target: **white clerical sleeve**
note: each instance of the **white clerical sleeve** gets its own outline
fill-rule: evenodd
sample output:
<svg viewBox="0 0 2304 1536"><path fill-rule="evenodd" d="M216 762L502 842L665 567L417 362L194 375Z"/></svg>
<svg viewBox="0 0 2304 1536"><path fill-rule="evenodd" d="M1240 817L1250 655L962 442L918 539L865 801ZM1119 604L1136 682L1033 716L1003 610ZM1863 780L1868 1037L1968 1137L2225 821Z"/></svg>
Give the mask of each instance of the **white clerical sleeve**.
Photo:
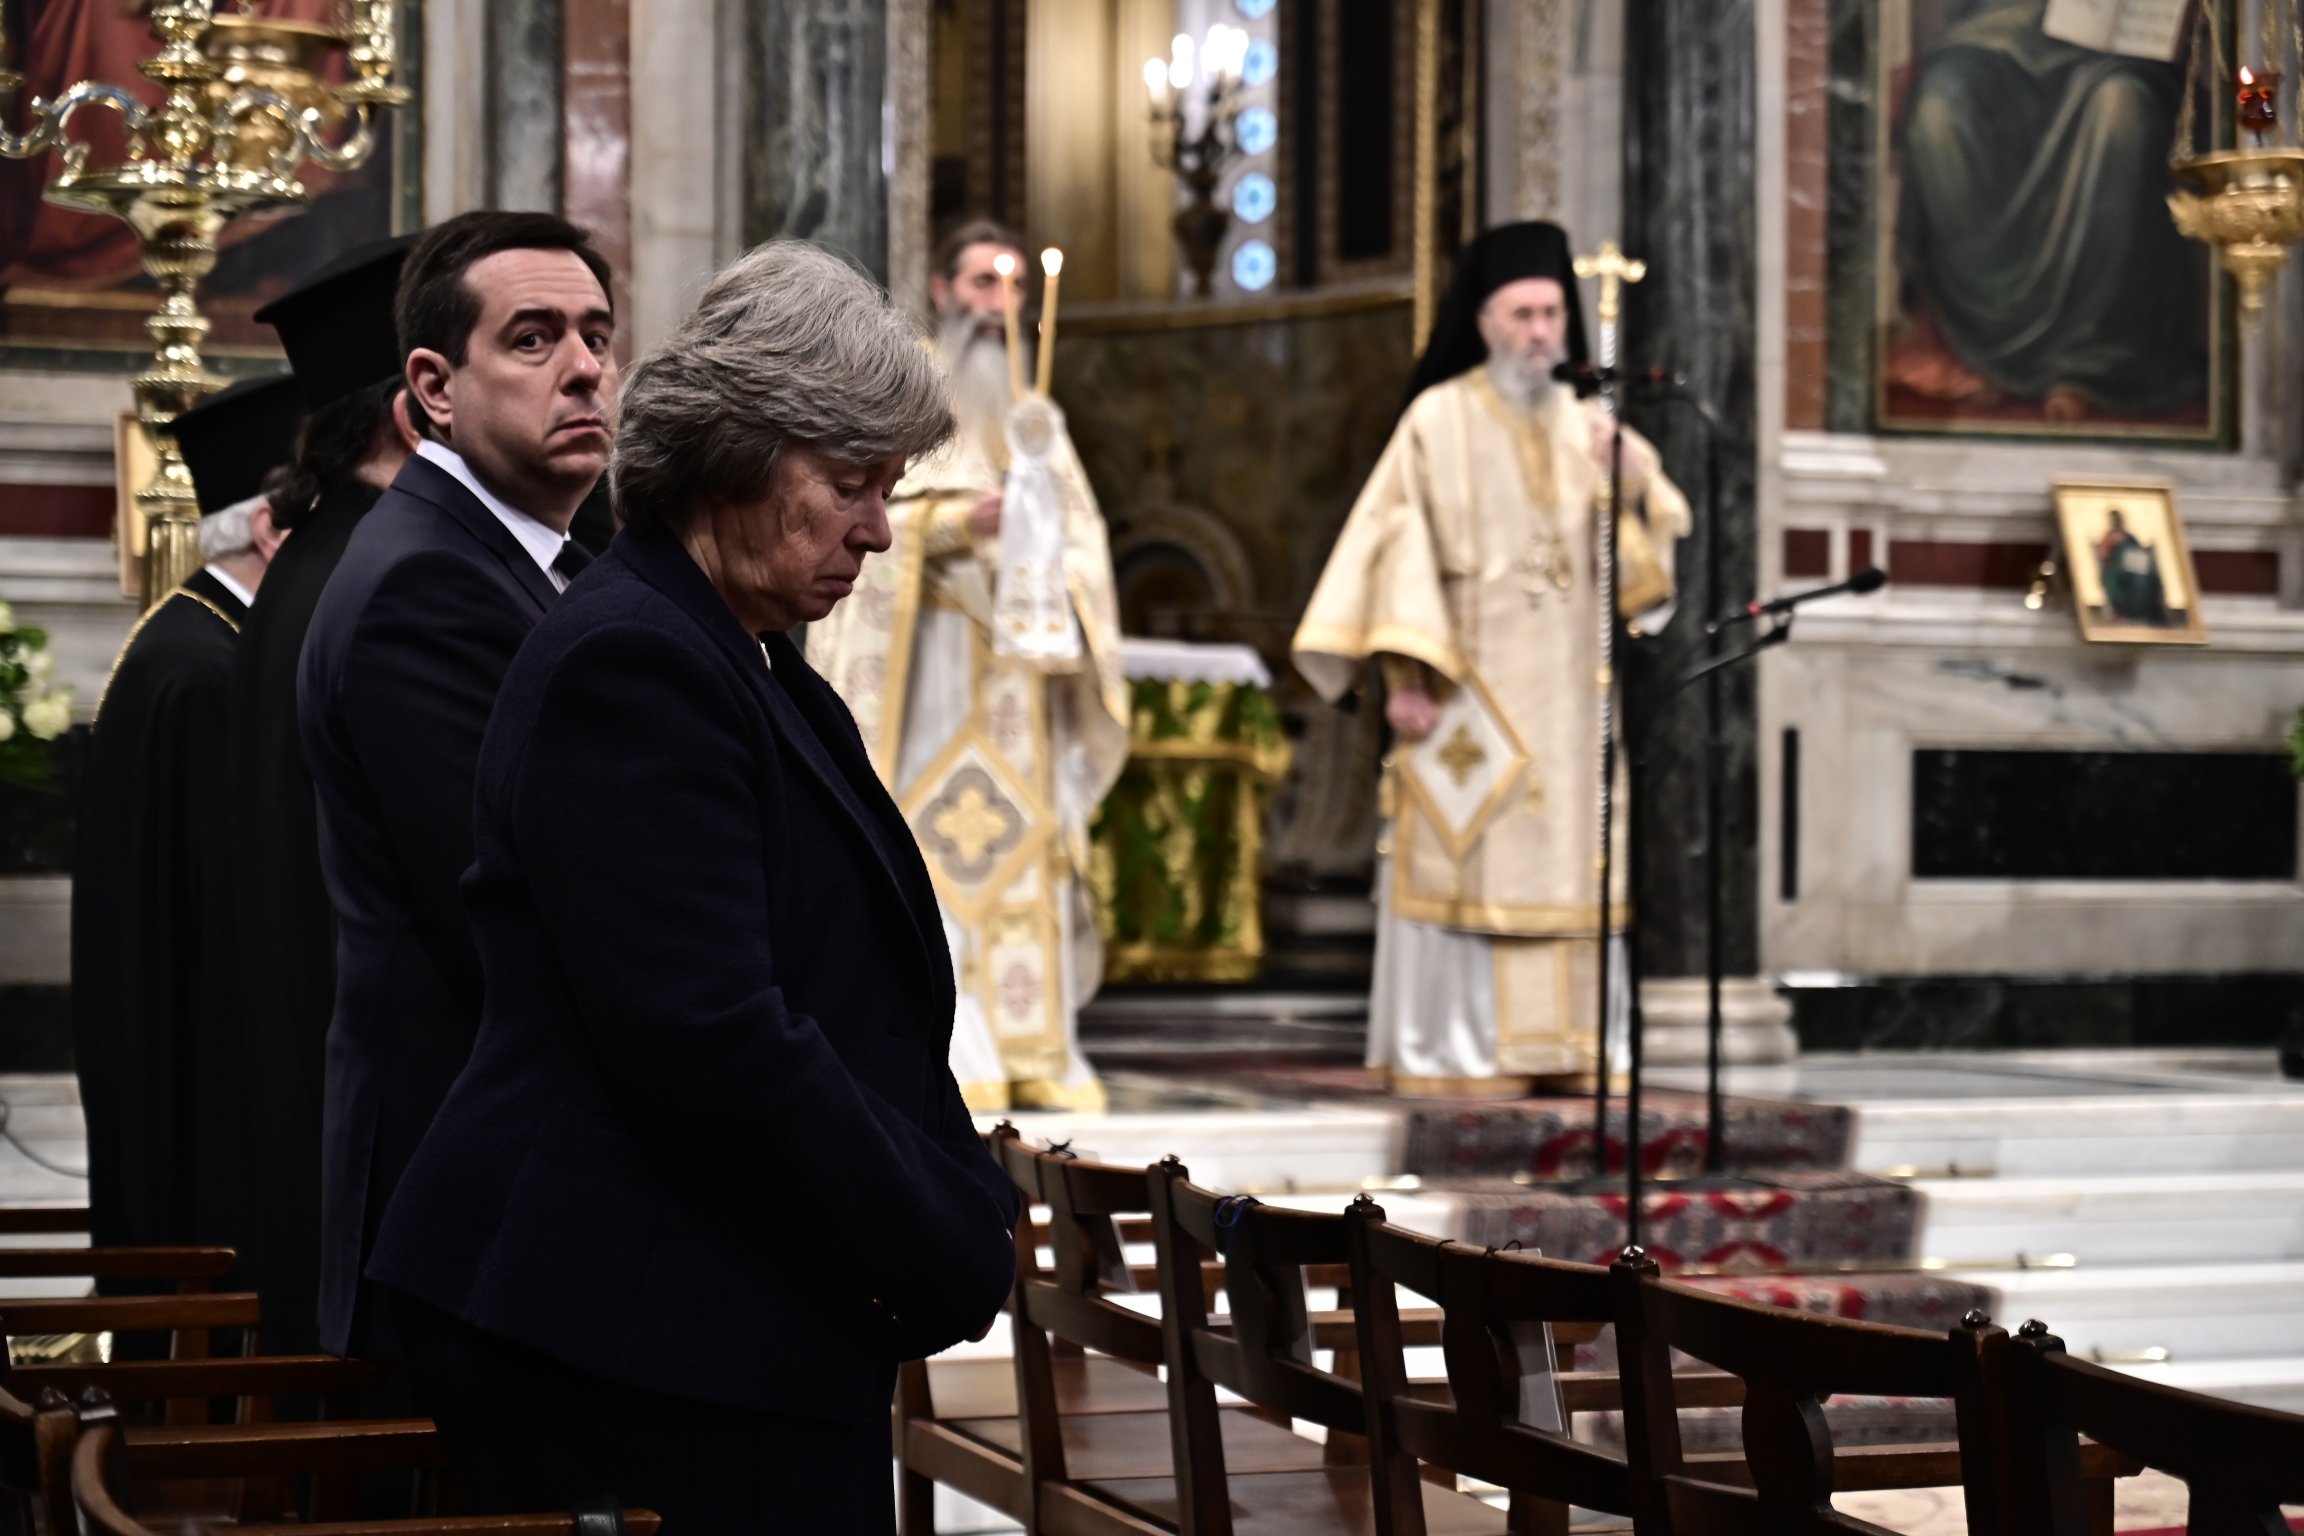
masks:
<svg viewBox="0 0 2304 1536"><path fill-rule="evenodd" d="M1464 672L1444 594L1436 542L1429 511L1429 479L1425 472L1424 447L1413 410L1402 421L1347 518L1291 646L1296 665L1322 697L1332 702L1350 690L1366 657L1383 651L1421 661L1452 681L1460 681Z"/></svg>

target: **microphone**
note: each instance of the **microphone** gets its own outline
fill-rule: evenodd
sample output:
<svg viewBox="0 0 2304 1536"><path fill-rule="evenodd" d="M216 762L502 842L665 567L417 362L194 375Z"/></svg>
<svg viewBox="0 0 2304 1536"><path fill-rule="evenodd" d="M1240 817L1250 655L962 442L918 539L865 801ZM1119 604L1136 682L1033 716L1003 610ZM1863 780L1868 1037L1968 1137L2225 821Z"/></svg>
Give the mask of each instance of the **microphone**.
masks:
<svg viewBox="0 0 2304 1536"><path fill-rule="evenodd" d="M1604 369L1589 362L1563 361L1553 366L1550 377L1559 382L1571 385L1579 395L1587 396L1596 392L1606 383L1618 383L1636 391L1668 393L1686 390L1688 383L1687 376L1658 363L1643 367Z"/></svg>
<svg viewBox="0 0 2304 1536"><path fill-rule="evenodd" d="M1876 591L1886 583L1886 574L1876 566L1868 566L1857 571L1842 582L1747 605L1744 610L1728 615L1711 627L1716 630L1733 624L1789 612L1801 605L1824 598L1840 595L1864 595Z"/></svg>

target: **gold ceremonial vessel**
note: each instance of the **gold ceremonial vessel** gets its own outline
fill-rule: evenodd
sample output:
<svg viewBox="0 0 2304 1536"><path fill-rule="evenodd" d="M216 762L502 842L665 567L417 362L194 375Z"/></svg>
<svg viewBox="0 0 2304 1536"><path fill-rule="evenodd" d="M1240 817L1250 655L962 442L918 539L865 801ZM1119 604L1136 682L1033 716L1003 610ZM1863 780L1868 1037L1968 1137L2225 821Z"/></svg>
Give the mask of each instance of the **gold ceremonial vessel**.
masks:
<svg viewBox="0 0 2304 1536"><path fill-rule="evenodd" d="M252 0L218 16L212 0L154 0L149 24L157 49L137 69L165 93L160 106L148 107L119 85L84 80L27 106L28 126L19 134L6 124L24 76L6 67L7 39L0 31L0 154L21 159L52 150L61 162L45 196L54 203L122 218L137 234L143 267L160 292L159 309L145 322L156 343L155 356L132 381L138 416L156 451L157 469L135 497L146 530L141 589L147 608L198 567L197 510L189 475L168 429L176 416L218 386L199 353L211 325L198 311L194 290L216 265L218 236L229 220L244 213L305 203L311 194L297 175L304 162L341 172L364 165L374 150L377 114L410 98L392 79L398 65L397 0L344 0L336 27L274 20L254 14ZM127 133L126 151L117 163L90 165L91 143L70 133L78 113L97 106L117 113ZM324 78L339 57L348 65L348 82L333 85Z"/></svg>
<svg viewBox="0 0 2304 1536"><path fill-rule="evenodd" d="M2304 148L2226 150L2181 161L2173 169L2180 188L2166 199L2179 232L2215 247L2220 264L2235 279L2244 311L2252 317L2262 310L2270 283L2288 261L2288 245L2304 238Z"/></svg>
<svg viewBox="0 0 2304 1536"><path fill-rule="evenodd" d="M2181 103L2170 149L2170 171L2176 186L2166 201L2179 233L2212 246L2238 288L2243 312L2251 320L2261 314L2270 284L2287 262L2287 246L2304 236L2304 147L2282 123L2283 86L2304 71L2304 13L2297 0L2255 0L2257 32L2250 61L2247 40L2227 30L2216 0L2201 0L2193 14ZM2209 119L2212 126L2227 106L2235 148L2202 150L2196 129L2199 103L2222 103ZM2211 126L2210 145L2219 136Z"/></svg>

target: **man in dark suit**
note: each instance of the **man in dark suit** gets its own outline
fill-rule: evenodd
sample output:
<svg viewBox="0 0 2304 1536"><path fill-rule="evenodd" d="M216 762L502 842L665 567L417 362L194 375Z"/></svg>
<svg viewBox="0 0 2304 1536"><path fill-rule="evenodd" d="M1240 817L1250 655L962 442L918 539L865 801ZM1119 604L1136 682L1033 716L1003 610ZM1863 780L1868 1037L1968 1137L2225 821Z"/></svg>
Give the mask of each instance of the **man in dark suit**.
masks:
<svg viewBox="0 0 2304 1536"><path fill-rule="evenodd" d="M470 1049L481 1011L480 973L457 884L472 858L474 765L498 687L515 651L585 557L566 536L570 520L607 465L618 382L609 268L580 230L550 215L485 212L460 215L427 233L408 257L397 295L398 330L420 446L359 525L322 596L301 654L298 720L320 807L323 869L339 926L337 995L327 1043L322 1186L321 1339L331 1352L390 1347L361 1304L362 1268L385 1203Z"/></svg>
<svg viewBox="0 0 2304 1536"><path fill-rule="evenodd" d="M215 1049L217 1028L229 1011L232 800L241 790L229 770L223 730L224 694L235 640L279 540L261 496L261 480L288 455L300 408L294 382L277 377L240 383L185 413L174 426L204 512L200 543L208 562L154 606L130 633L96 708L76 850L72 933L74 1046L88 1135L91 1233L99 1245L235 1242L236 1117L218 1110L230 1068Z"/></svg>
<svg viewBox="0 0 2304 1536"><path fill-rule="evenodd" d="M616 457L621 536L531 636L505 677L476 774L474 862L463 887L488 991L478 1042L393 1197L369 1274L395 1290L404 1360L476 1512L553 1508L605 1494L660 1513L668 1531L833 1536L892 1532L888 1410L897 1363L984 1333L1014 1280L1019 1193L980 1143L947 1062L956 993L933 885L907 822L875 774L849 712L783 632L826 616L890 539L884 498L905 464L951 431L941 375L902 311L837 257L794 242L771 242L734 263L632 379Z"/></svg>
<svg viewBox="0 0 2304 1536"><path fill-rule="evenodd" d="M228 730L235 775L245 791L235 804L238 874L232 892L239 943L238 1005L226 1022L247 1146L237 1235L241 1278L263 1295L266 1342L275 1353L308 1353L317 1349L323 1046L334 1003L336 931L321 869L315 796L298 727L296 693L299 656L319 598L359 523L393 480L417 442L406 404L393 305L397 284L413 235L364 245L323 266L256 314L280 335L308 411L287 476L270 497L275 525L295 533L267 571L264 600L245 623L231 665Z"/></svg>

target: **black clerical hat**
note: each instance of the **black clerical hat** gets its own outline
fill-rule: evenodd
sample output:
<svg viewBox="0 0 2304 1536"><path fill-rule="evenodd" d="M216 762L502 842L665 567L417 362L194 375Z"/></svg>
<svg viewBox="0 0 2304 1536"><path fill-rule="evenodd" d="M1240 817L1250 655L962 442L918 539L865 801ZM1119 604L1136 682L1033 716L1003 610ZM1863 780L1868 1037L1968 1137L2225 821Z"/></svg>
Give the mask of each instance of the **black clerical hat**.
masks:
<svg viewBox="0 0 2304 1536"><path fill-rule="evenodd" d="M1568 361L1578 365L1589 360L1569 238L1561 226L1541 220L1494 227L1475 237L1459 251L1451 280L1437 308L1431 335L1414 370L1404 405L1428 388L1468 371L1485 360L1486 348L1478 329L1478 312L1493 292L1512 282L1530 278L1551 278L1561 283L1566 293Z"/></svg>
<svg viewBox="0 0 2304 1536"><path fill-rule="evenodd" d="M403 359L397 340L394 299L402 266L417 237L407 234L361 245L328 262L286 293L255 312L254 319L275 327L311 409L316 409L401 372Z"/></svg>
<svg viewBox="0 0 2304 1536"><path fill-rule="evenodd" d="M296 433L304 412L302 393L296 379L284 374L243 380L200 402L175 420L172 431L193 478L198 505L203 515L215 513L260 494L265 475L292 456Z"/></svg>

